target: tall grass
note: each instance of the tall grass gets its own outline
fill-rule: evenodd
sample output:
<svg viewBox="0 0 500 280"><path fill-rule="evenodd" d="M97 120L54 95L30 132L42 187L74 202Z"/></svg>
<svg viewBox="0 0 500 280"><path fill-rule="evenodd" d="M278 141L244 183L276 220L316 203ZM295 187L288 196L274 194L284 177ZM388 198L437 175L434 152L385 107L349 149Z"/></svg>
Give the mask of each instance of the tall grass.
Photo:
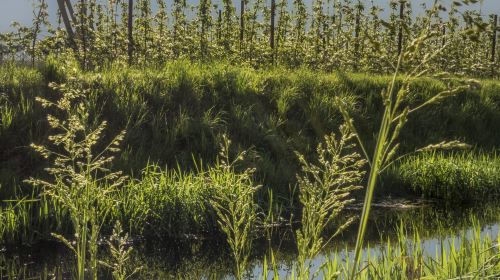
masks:
<svg viewBox="0 0 500 280"><path fill-rule="evenodd" d="M15 198L16 192L19 191L18 187L24 176L18 176L27 168L28 162L33 162L34 158L27 153L28 147L31 142L43 138L39 135L45 135L44 125L39 123L42 111L36 104L35 97L44 92L44 78L41 72L35 69L26 68L7 63L0 66L0 180L2 186L0 193L6 199Z"/></svg>
<svg viewBox="0 0 500 280"><path fill-rule="evenodd" d="M469 88L474 84L474 80L454 79L445 73L440 73L434 76L441 79L446 83L445 89L432 96L424 97L422 101L412 102L412 81L430 72L429 65L430 60L440 54L444 47L430 52L422 48L426 42L435 38L439 38L439 34L431 30L432 17L440 12L437 3L425 19L429 27L424 31L406 47L404 52L400 53L397 61L392 79L381 93L383 108L383 113L373 150L373 155L369 157L367 146L363 142L355 127L354 122L349 113L348 107L339 98L340 109L351 130L355 132L360 145L370 165L367 187L357 237L353 264L350 278L355 279L359 273L358 268L366 230L375 188L378 183L380 173L394 162L394 159L399 151L400 145L397 140L403 128L408 123L409 115L426 107L438 103L447 98L455 95L461 91ZM450 148L467 146L457 141L443 142L436 145L430 145L425 148L419 149L419 151L441 148ZM408 68L401 84L397 83L397 78L405 63L416 58L421 58L420 63Z"/></svg>
<svg viewBox="0 0 500 280"><path fill-rule="evenodd" d="M50 181L30 178L27 182L43 189L41 194L56 202L68 212L74 231L74 240L69 240L62 235L54 233L53 236L63 242L77 257L76 279L97 278L98 263L97 256L100 231L110 210L115 204L109 194L124 182L125 178L120 172L112 172L106 167L114 158L107 153L116 153L124 136L124 131L115 137L103 150L96 150L96 146L106 128L106 122L102 122L93 127L95 119L90 119L86 107L85 98L89 93L79 89L76 82L72 80L73 84L53 85L55 89L61 92L62 97L54 102L38 97L38 101L46 108L55 108L63 117L58 117L49 114L47 119L52 129L57 130L56 134L49 137L53 146L44 146L32 144L33 148L45 158L52 160L52 165L45 170L53 177Z"/></svg>
<svg viewBox="0 0 500 280"><path fill-rule="evenodd" d="M230 153L230 140L224 137L219 158L216 165L208 170L206 175L207 183L218 189L211 201L211 203L217 214L217 221L222 232L224 232L235 262L235 274L238 279L243 279L246 270L254 236L255 227L258 221L257 205L254 200L254 195L258 187L253 184L252 177L253 169L247 169L240 173L235 172L235 165L243 159L246 152L243 152L236 155L234 160L231 160Z"/></svg>
<svg viewBox="0 0 500 280"><path fill-rule="evenodd" d="M339 234L354 221L354 216L344 219L329 239L323 241L324 230L344 215L343 210L355 200L350 197L352 192L361 188L360 182L364 174L361 170L366 161L362 160L360 155L352 149L356 146L352 143L355 136L344 124L340 129L340 136L338 137L334 134L325 137L325 143L318 146L317 150L318 158L318 164L310 163L302 155L298 154L302 167L302 174L298 175L299 197L302 207L301 226L297 233L298 260L297 275L298 279L310 279L310 262L335 236Z"/></svg>
<svg viewBox="0 0 500 280"><path fill-rule="evenodd" d="M426 254L418 232L407 238L403 228L398 229L398 237L393 241L388 241L382 244L382 251L376 255L371 255L369 246L362 260L362 268L357 274L355 279L406 279L410 280L419 279L497 279L500 275L500 249L498 245L500 241L500 235L496 236L485 235L481 233L481 228L476 222L471 232L463 231L456 237L441 240L436 243L435 254ZM354 261L349 254L343 261L339 256L334 256L321 266L324 279L345 279L349 277L352 270L348 265Z"/></svg>
<svg viewBox="0 0 500 280"><path fill-rule="evenodd" d="M70 221L67 216L67 212L56 202L49 199L45 196L39 196L39 189L34 189L30 194L23 196L19 190L19 195L11 199L5 199L0 201L0 244L33 244L50 237L51 231L67 232L70 227Z"/></svg>
<svg viewBox="0 0 500 280"><path fill-rule="evenodd" d="M393 77L315 73L307 70L288 71L280 68L258 72L247 68L215 64L197 64L180 61L171 63L164 69L111 69L98 73L74 73L74 78L63 73L58 77L68 84L51 89L43 89L42 95L62 90L63 98L58 101L38 99L54 108L48 124L60 132L34 148L43 155L54 159L48 171L53 180L31 180L43 188L40 203L14 205L8 201L2 220L6 240L13 240L20 231L33 232L32 211L39 211L40 217L35 227L43 226L44 217L56 217L58 227L70 220L75 234L74 244L63 229L57 237L77 254L77 278L87 275L97 279L98 238L102 229L119 219L132 233L166 238L181 237L188 233L212 233L216 227L225 235L235 263L235 276L244 277L256 228L259 224L257 185L262 182L271 187L276 197L290 196L289 185L298 181L302 205L302 228L298 231L299 262L298 277L309 277L308 262L326 244L321 233L350 201L349 194L357 188L361 173L361 160L356 152L342 157L338 149L353 137L363 140L374 132L371 126L381 121L377 140L361 141L359 153L366 155L370 166L367 193L354 259L342 269L332 264L331 277L351 273L357 277L373 277L377 274L406 277L389 273L411 267L411 277L423 272L413 269L424 262L391 263L386 259L373 270L355 268L361 261L361 252L371 200L380 172L390 166L399 151L412 151L428 142L420 138L400 144L396 140L422 134L420 128L428 125L426 132L432 134L437 118L412 121L407 116L426 107L428 119L437 115L445 122L457 114L461 116L460 124L474 125L474 112L487 108L484 117L492 122L481 126L486 138L464 130L456 132L453 125L436 135L469 139L479 145L496 145L498 131L489 128L498 119L496 95L498 82L484 80L487 90L468 87L472 82L439 75L432 79L423 77L425 69L416 68L413 74L399 76L397 70ZM342 114L348 125L341 130L355 133L337 143L332 137L326 139L326 150L319 150L319 165L311 161L314 146L329 131L336 129L341 122ZM117 130L125 126L129 132L123 141L125 147L114 165L135 173L142 169L142 176L128 180L109 170L112 159L105 152L115 152L124 135ZM229 145L220 135L227 131L238 150L253 149L239 166L230 160ZM17 113L6 119L0 137L14 133ZM32 95L22 110L32 116L39 114ZM48 132L34 131L34 118L29 120L30 139L39 140ZM16 91L15 78L8 82L9 106ZM450 101L444 112L432 106L445 98ZM423 150L461 145L457 142L446 142L440 145L432 145ZM114 251L124 251L118 258L127 259L127 248L114 244ZM117 260L117 278L124 276L123 263ZM223 156L218 155L214 146L225 143ZM178 165L176 170L159 168L168 163ZM469 273L474 266L461 265L465 268L461 273ZM99 122L100 116L109 119L109 125ZM9 152L2 151L8 160L14 156ZM406 251L390 256L406 257ZM373 94L388 84L381 95ZM418 40L408 47L420 48ZM428 275L439 275L435 267ZM293 180L302 165L303 173ZM366 105L367 110L359 109L358 103ZM87 93L80 90L83 85L90 89ZM256 170L242 168L249 165L256 166ZM110 146L99 144L99 140L105 140ZM496 268L481 258L485 266ZM304 155L297 160L294 151ZM193 158L207 160L203 165ZM410 51L400 58L413 55ZM8 148L18 145L9 142ZM429 39L424 35L419 40Z"/></svg>
<svg viewBox="0 0 500 280"><path fill-rule="evenodd" d="M116 200L123 202L110 213L112 219L120 220L124 226L128 227L129 232L155 239L176 238L181 238L186 234L207 234L215 232L216 223L210 201L216 190L212 185L206 183L203 174L192 172L183 171L179 169L163 169L154 164L150 164L143 171L139 178L127 181L125 185L114 194Z"/></svg>

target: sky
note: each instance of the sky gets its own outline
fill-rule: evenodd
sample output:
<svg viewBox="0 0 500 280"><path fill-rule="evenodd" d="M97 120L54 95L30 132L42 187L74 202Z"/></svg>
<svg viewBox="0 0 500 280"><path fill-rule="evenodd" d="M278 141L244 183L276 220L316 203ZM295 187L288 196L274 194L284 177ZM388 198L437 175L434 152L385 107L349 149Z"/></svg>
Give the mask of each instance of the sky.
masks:
<svg viewBox="0 0 500 280"><path fill-rule="evenodd" d="M16 21L24 25L30 25L33 17L33 0L0 0L0 32L4 32L9 31L11 22ZM492 14L500 14L500 0L483 0L481 5L476 5L472 8L477 9L481 9L481 13L485 15ZM51 22L55 21L57 5L56 0L47 0L49 7L49 12L51 15ZM419 4L426 2L429 6L434 0L411 0L416 13L418 13ZM386 8L390 0L374 0L374 3L384 8ZM449 5L452 0L441 0L445 5ZM195 3L199 0L188 0L189 3ZM239 1L234 0L236 4L234 5L239 6ZM314 0L304 0L310 4ZM214 4L220 0L213 0ZM173 0L167 0L168 4ZM369 0L364 1L369 4Z"/></svg>

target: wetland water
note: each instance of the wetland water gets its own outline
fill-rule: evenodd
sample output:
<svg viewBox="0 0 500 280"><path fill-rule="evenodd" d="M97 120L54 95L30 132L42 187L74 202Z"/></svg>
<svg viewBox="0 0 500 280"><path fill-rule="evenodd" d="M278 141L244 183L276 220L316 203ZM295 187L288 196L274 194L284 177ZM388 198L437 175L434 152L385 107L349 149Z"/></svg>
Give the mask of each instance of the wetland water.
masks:
<svg viewBox="0 0 500 280"><path fill-rule="evenodd" d="M497 237L500 229L500 205L488 204L478 208L447 209L430 206L417 207L408 209L376 208L371 218L367 238L371 257L384 252L388 239L396 240L399 226L403 225L410 241L415 230L419 234L424 255L433 256L443 248L447 250L454 238L459 238L465 233L467 237L474 235L474 222L481 224L481 236ZM223 239L196 238L192 237L185 240L159 244L155 242L142 242L135 245L134 263L143 267L141 279L162 279L169 278L194 279L218 278L231 279L231 259ZM0 279L52 279L70 279L73 262L72 257L64 246L57 243L45 243L30 247L1 248L0 256ZM271 238L262 238L255 241L250 268L250 277L260 279L262 274L264 256L269 254L271 246L281 276L289 275L297 256L293 236L293 230L288 228L272 229ZM352 255L356 234L356 225L352 225L347 231L331 242L329 246L312 261L312 271L318 270L327 258L336 253L340 261L345 260L347 255ZM364 250L365 255L369 249Z"/></svg>

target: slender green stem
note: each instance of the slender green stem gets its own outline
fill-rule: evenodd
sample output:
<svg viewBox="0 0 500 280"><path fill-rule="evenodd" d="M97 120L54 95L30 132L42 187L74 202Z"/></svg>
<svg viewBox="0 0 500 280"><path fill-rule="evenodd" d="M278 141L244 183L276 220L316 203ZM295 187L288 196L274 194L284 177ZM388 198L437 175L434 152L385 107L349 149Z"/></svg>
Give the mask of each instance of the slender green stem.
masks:
<svg viewBox="0 0 500 280"><path fill-rule="evenodd" d="M397 77L402 61L402 55L400 55L397 64L393 78L388 88L387 97L382 96L385 108L378 135L376 145L372 159L366 193L356 240L355 252L355 256L350 278L354 280L357 273L357 269L360 261L364 237L370 212L373 195L376 184L384 158L384 149L390 131L393 114L393 94Z"/></svg>
<svg viewBox="0 0 500 280"><path fill-rule="evenodd" d="M363 206L362 214L359 227L356 241L355 252L355 256L351 275L351 279L355 279L357 271L357 267L359 263L361 254L362 247L368 219L371 207L371 204L375 187L379 172L380 165L382 160L381 157L383 153L383 145L387 137L387 128L389 117L389 107L386 108L380 129L377 141L377 145L374 154L369 176L366 194Z"/></svg>

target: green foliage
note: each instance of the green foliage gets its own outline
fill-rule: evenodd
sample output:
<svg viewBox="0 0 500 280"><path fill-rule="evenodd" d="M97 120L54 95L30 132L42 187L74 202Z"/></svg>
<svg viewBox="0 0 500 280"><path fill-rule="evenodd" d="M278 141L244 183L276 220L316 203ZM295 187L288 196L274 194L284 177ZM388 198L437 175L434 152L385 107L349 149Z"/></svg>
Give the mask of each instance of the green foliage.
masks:
<svg viewBox="0 0 500 280"><path fill-rule="evenodd" d="M21 180L15 174L26 168L28 163L34 159L26 153L25 147L29 145L32 141L39 139L40 135L45 135L44 125L38 124L35 120L41 116L41 110L35 103L35 97L43 91L44 78L39 71L17 66L9 63L0 66L0 179L0 183L3 187L0 191L4 198L12 198L16 190L17 186Z"/></svg>
<svg viewBox="0 0 500 280"><path fill-rule="evenodd" d="M217 153L213 147L218 145L221 133L227 131L236 145L248 149L252 146L257 157L246 158L257 167L255 174L257 181L272 187L276 195L288 197L289 185L296 182L295 174L299 169L299 164L294 154L295 150L309 158L317 144L328 131L336 130L341 123L341 116L334 101L335 97L342 99L359 125L358 132L370 147L374 141L375 127L381 115L382 101L379 93L390 81L391 77L360 74L330 74L302 69L296 70L277 69L261 71L219 63L196 64L184 61L170 62L164 69L127 69L119 66L94 73L79 73L79 78L92 89L88 105L89 113L99 115L108 121L109 134L119 134L118 128L126 127L128 132L124 142L124 150L114 163L116 168L139 175L148 163L172 167L178 164L182 170L193 168L193 155L208 164L214 163ZM494 128L500 120L499 83L494 80L482 80L479 88L464 90L440 104L423 108L417 118L410 118L401 132L400 152L404 153L446 139L457 139L484 149L491 149L500 145L500 131ZM14 114L10 128L0 134L0 162L3 191L7 198L14 198L14 178L18 183L25 177L35 175L44 163L21 147L47 139L48 131L43 112L34 100L35 96L52 96L52 90L43 86L44 79L65 82L67 69L53 61L41 72L5 65L0 68L5 77L0 86L8 98L7 104L24 104L23 114ZM408 102L417 103L446 89L446 84L437 79L419 78L411 81ZM405 77L401 76L395 80L399 86ZM76 66L68 59L70 67Z"/></svg>
<svg viewBox="0 0 500 280"><path fill-rule="evenodd" d="M485 279L496 279L500 274L500 252L497 244L500 236L481 235L481 226L475 223L472 232L462 231L459 236L444 240L440 240L437 245L435 256L423 254L423 246L418 233L410 237L406 237L406 233L401 227L395 243L389 241L385 243L381 255L374 256L370 255L368 246L367 256L363 258L364 269L357 274L355 279L435 279L462 279L466 278ZM333 257L323 265L322 274L327 279L344 279L349 277L349 268L338 256ZM353 262L348 256L346 263Z"/></svg>
<svg viewBox="0 0 500 280"><path fill-rule="evenodd" d="M135 235L143 235L153 239L159 239L168 237L181 239L186 234L214 233L216 225L213 216L213 210L210 204L210 200L216 190L213 186L205 182L203 173L186 172L178 169L170 169L162 170L156 165L148 165L143 171L141 177L136 180L130 180L118 191L114 193L116 200L123 202L111 211L111 220L121 220L123 224L129 228L129 232Z"/></svg>
<svg viewBox="0 0 500 280"><path fill-rule="evenodd" d="M263 205L259 183L269 187L267 222L281 221L284 197L293 197L292 186L297 183L302 211L300 228L296 232L298 252L297 269L293 269L291 278L308 279L320 275L309 271L311 262L328 242L323 235L328 226L338 225L332 237L344 230L354 219L340 214L353 201L351 197L364 177L362 153L370 166L365 199L353 257L341 262L337 253L321 267L325 279L495 278L500 275L498 243L481 236L478 224L472 238L462 235L456 248L454 239L433 257L425 256L417 234L410 241L401 229L396 247L389 240L381 256L361 258L373 195L382 171L389 170L417 192L456 203L497 193L500 169L496 155L479 157L474 155L428 153L405 159L408 153L470 147L461 140L482 148L497 148L500 143L499 81L465 79L461 76L498 77L499 57L490 57L493 25L475 11L459 12L458 7L476 0L453 1L447 16L441 15L447 11L439 2L421 16L412 17L412 1L391 1L388 21L381 20L379 7L353 0L313 0L310 14L303 0L279 0L271 10L266 0L244 1L246 8L241 14L241 32L233 0L222 0L220 8L209 0L199 1L198 6L188 5L186 0L173 0L170 17L164 0L156 0L156 11L149 0L138 0L134 2L132 39L128 41L128 1L78 1L70 15L76 36L69 38L60 27L50 28L45 0L37 1L32 28L13 23L14 31L0 35L0 221L0 243L33 242L50 232L76 255L76 279L98 278L98 263L109 268L116 280L139 276L140 268L130 268L134 260L128 235L123 233L120 222L133 234L156 238L181 239L188 234L223 233L232 255L235 276L241 280L247 271L254 240L262 227L258 205ZM114 223L115 227L108 243L110 260L98 262L100 234ZM35 151L50 162L46 169L49 177L39 174L44 164L23 149L31 142ZM14 66L30 56L32 65L44 61L40 71ZM130 180L119 172L110 171L116 167L141 176ZM36 186L28 191L18 183L28 176L39 178L24 181ZM277 264L273 252L269 255L276 279L278 275ZM326 134L340 127L340 137L328 136L317 146ZM44 114L35 100L48 110L47 122L40 121ZM293 225L294 199L287 210ZM108 154L118 154L121 142L126 146L116 160ZM422 112L422 118L410 118L416 110ZM54 93L62 93L62 97L54 102ZM265 225L269 241L273 231ZM45 27L49 34L38 40ZM318 159L311 160L315 145ZM226 134L230 135L236 145L231 146ZM345 71L366 72L371 74L351 74ZM213 148L222 143L221 154ZM372 74L394 73L391 77ZM178 169L162 169L163 164ZM327 73L341 68L342 73Z"/></svg>
<svg viewBox="0 0 500 280"><path fill-rule="evenodd" d="M397 166L390 169L388 176L397 178L393 184L399 185L403 188L408 187L417 193L429 198L438 198L451 203L478 201L482 201L486 199L494 199L500 195L500 162L496 154L476 153L472 152L452 153L446 153L436 152L434 153L427 153L405 158Z"/></svg>
<svg viewBox="0 0 500 280"><path fill-rule="evenodd" d="M400 147L398 140L403 127L407 124L410 115L430 105L436 104L442 101L476 85L476 80L455 79L447 73L434 74L434 77L443 81L445 88L434 95L417 102L412 102L412 81L431 72L432 59L441 53L443 49L429 50L425 48L426 42L435 37L430 29L430 25L434 16L439 14L440 6L435 5L424 20L428 27L420 32L419 36L403 49L399 45L398 58L392 79L388 84L386 89L382 90L380 94L383 106L383 115L380 121L377 139L374 143L373 155L370 157L367 149L356 129L353 119L349 112L348 105L343 104L343 100L338 100L339 108L349 128L353 131L370 166L365 197L356 243L354 261L350 278L354 279L358 273L358 268L373 197L375 189L378 184L380 173L393 163ZM455 140L451 142L442 142L437 145L431 145L420 150L434 149L443 147L448 148L467 146ZM413 60L420 61L409 68L400 86L397 83L397 77L402 69L404 64ZM398 36L401 38L401 28Z"/></svg>

